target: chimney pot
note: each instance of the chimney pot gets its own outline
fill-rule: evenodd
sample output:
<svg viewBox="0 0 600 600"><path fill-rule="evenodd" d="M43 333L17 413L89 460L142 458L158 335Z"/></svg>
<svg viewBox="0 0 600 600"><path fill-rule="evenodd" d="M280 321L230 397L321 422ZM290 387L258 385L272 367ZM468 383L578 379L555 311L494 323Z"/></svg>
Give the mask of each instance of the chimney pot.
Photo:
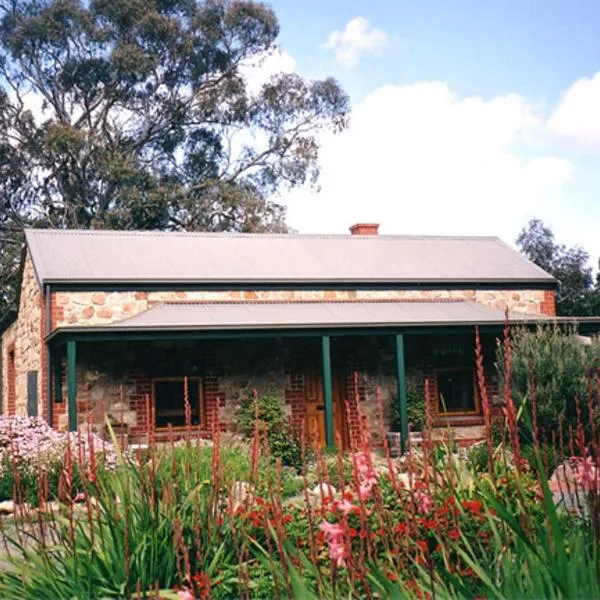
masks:
<svg viewBox="0 0 600 600"><path fill-rule="evenodd" d="M379 224L373 223L358 223L350 226L350 231L352 235L378 235Z"/></svg>

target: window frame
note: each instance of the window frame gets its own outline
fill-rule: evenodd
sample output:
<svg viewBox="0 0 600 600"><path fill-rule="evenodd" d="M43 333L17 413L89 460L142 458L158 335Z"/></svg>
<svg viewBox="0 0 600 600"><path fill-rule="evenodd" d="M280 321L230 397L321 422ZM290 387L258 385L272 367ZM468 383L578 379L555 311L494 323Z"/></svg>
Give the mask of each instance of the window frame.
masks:
<svg viewBox="0 0 600 600"><path fill-rule="evenodd" d="M151 393L154 419L153 426L157 431L168 431L169 425L159 427L156 422L156 383L163 382L181 382L183 386L187 376L176 376L174 377L153 377L151 380ZM195 383L198 387L198 408L200 423L195 425L191 425L192 428L199 428L204 429L206 426L204 394L202 377L198 376L188 376L188 387ZM177 431L186 430L187 426L184 425L180 426L171 426L172 430ZM185 415L185 403L184 405L184 417Z"/></svg>
<svg viewBox="0 0 600 600"><path fill-rule="evenodd" d="M435 411L436 416L443 418L480 416L482 413L480 399L477 382L475 369L467 367L455 366L438 368L434 369L435 381ZM439 386L439 373L451 373L464 372L470 373L472 377L473 397L473 409L468 411L462 410L453 411L443 410L442 407L441 396Z"/></svg>

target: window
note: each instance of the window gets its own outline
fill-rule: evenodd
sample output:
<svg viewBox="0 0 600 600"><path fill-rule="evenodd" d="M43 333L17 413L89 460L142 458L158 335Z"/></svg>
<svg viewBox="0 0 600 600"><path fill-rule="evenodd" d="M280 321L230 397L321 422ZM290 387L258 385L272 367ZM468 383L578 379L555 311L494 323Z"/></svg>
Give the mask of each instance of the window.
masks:
<svg viewBox="0 0 600 600"><path fill-rule="evenodd" d="M153 396L155 411L155 424L157 428L166 428L170 425L175 428L181 428L186 426L185 407L185 385L184 378L162 378L153 380ZM201 380L197 378L188 378L188 394L191 416L191 425L196 426L203 423Z"/></svg>
<svg viewBox="0 0 600 600"><path fill-rule="evenodd" d="M473 373L472 369L465 369L456 368L437 371L438 409L439 413L460 413L465 414L477 412L476 398Z"/></svg>
<svg viewBox="0 0 600 600"><path fill-rule="evenodd" d="M29 417L38 417L38 371L32 371L27 371L27 413Z"/></svg>

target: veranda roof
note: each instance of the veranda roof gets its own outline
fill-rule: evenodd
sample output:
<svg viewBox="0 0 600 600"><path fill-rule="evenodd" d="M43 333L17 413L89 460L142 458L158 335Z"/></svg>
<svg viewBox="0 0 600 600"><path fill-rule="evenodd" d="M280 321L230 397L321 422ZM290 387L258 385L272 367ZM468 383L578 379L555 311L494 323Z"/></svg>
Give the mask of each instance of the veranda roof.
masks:
<svg viewBox="0 0 600 600"><path fill-rule="evenodd" d="M213 284L217 285L334 284L397 284L418 285L437 284L537 285L547 288L555 286L554 278L496 237L453 237L374 235L321 235L134 232L30 229L26 231L27 243L40 283L89 284Z"/></svg>
<svg viewBox="0 0 600 600"><path fill-rule="evenodd" d="M173 303L159 304L135 316L107 326L109 330L177 330L288 329L323 328L464 325L498 325L504 323L505 313L472 301L363 301L359 302L341 301L253 302ZM538 321L549 321L548 317L514 312L509 315L510 323L534 323Z"/></svg>

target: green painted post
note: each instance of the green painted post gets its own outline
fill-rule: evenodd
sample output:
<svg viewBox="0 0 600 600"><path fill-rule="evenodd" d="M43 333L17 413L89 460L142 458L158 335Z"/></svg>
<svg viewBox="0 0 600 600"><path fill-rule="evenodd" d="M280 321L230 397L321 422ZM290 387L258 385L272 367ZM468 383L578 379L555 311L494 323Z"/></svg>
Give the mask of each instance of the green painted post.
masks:
<svg viewBox="0 0 600 600"><path fill-rule="evenodd" d="M325 423L326 443L329 448L335 447L333 415L333 401L332 378L331 366L330 345L330 336L322 336L322 352L323 374L323 391L325 406Z"/></svg>
<svg viewBox="0 0 600 600"><path fill-rule="evenodd" d="M67 341L67 377L68 399L68 423L70 431L77 431L77 385L76 362L76 341Z"/></svg>
<svg viewBox="0 0 600 600"><path fill-rule="evenodd" d="M400 411L401 433L401 449L402 453L406 452L408 439L408 425L407 402L407 393L405 367L404 344L404 336L401 334L395 334L396 353L397 387L398 400Z"/></svg>
<svg viewBox="0 0 600 600"><path fill-rule="evenodd" d="M63 379L62 360L60 355L57 351L57 354L54 358L53 362L54 382L54 396L53 400L60 403L63 399Z"/></svg>

